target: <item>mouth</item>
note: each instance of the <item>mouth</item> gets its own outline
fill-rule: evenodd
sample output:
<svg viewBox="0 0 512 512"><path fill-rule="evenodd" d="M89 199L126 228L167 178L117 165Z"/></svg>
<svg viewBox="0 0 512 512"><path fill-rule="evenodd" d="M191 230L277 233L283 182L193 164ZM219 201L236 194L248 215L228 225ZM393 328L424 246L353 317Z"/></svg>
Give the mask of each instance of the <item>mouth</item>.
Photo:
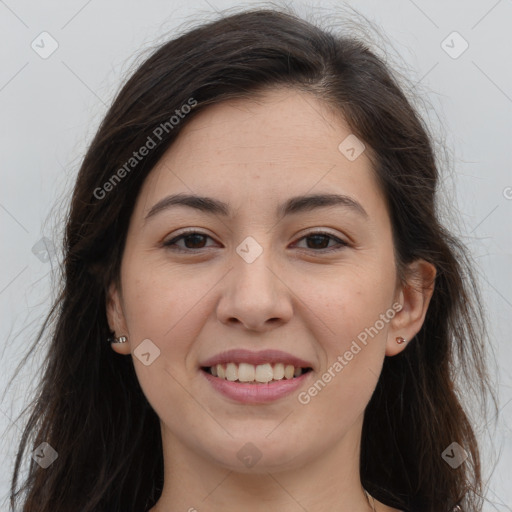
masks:
<svg viewBox="0 0 512 512"><path fill-rule="evenodd" d="M212 376L222 380L233 382L249 384L262 384L295 379L306 373L312 371L311 367L296 366L291 364L277 363L265 363L256 365L248 363L241 363L229 362L227 363L199 367L202 371Z"/></svg>
<svg viewBox="0 0 512 512"><path fill-rule="evenodd" d="M264 350L257 352L241 349L232 349L200 362L198 370L205 378L213 390L231 401L246 404L261 404L270 403L284 398L305 385L310 381L315 369L313 364L292 354L277 350Z"/></svg>

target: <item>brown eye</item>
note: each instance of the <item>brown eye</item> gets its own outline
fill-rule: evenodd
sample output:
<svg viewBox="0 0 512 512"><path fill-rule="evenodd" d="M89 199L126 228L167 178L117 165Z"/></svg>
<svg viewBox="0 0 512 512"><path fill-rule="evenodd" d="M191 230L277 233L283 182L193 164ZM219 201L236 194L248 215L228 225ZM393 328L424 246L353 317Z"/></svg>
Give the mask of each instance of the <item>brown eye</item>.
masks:
<svg viewBox="0 0 512 512"><path fill-rule="evenodd" d="M330 237L326 235L320 235L316 234L318 235L313 235L306 237L307 240L312 241L312 243L308 243L308 248L315 249L324 249L328 247L331 237Z"/></svg>
<svg viewBox="0 0 512 512"><path fill-rule="evenodd" d="M317 252L323 251L326 252L339 250L350 245L348 243L336 237L329 233L319 232L314 232L316 233L311 233L301 238L300 241L305 240L306 242L306 249L310 249ZM335 244L330 246L328 245L332 242L335 242Z"/></svg>
<svg viewBox="0 0 512 512"><path fill-rule="evenodd" d="M180 235L168 241L163 243L164 246L173 249L171 250L183 251L206 248L207 239L211 239L210 236L203 233L197 232L188 232ZM181 245L176 242L181 242L182 240L183 244Z"/></svg>
<svg viewBox="0 0 512 512"><path fill-rule="evenodd" d="M204 235L198 234L191 234L183 237L184 242L186 247L189 248L203 248L205 244L206 238Z"/></svg>

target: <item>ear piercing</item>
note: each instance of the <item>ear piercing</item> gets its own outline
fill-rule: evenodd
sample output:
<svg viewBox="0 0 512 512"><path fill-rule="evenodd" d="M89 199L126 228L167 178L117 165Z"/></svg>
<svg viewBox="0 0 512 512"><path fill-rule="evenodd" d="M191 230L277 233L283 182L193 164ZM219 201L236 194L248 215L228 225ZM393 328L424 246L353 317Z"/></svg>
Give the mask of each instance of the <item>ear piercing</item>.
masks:
<svg viewBox="0 0 512 512"><path fill-rule="evenodd" d="M108 338L109 343L114 343L119 344L126 343L129 339L125 336L122 336L118 337ZM406 343L406 339L400 336L401 337L396 337L396 341L399 345L400 344Z"/></svg>
<svg viewBox="0 0 512 512"><path fill-rule="evenodd" d="M118 337L108 338L108 340L110 343L114 343L118 344L125 343L129 340L128 339L126 336L122 336Z"/></svg>

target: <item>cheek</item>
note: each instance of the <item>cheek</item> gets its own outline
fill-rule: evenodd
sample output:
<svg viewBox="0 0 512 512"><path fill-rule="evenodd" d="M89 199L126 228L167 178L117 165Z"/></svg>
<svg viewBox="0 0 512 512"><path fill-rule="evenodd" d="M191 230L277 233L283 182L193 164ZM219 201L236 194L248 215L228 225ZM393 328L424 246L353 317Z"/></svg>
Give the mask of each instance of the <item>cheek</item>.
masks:
<svg viewBox="0 0 512 512"><path fill-rule="evenodd" d="M204 279L200 282L169 267L164 268L157 263L142 262L141 266L133 263L126 267L125 284L123 291L127 324L132 344L132 356L138 380L147 399L157 414L169 424L173 424L175 420L171 413L175 407L180 410L180 422L191 422L196 411L187 404L190 398L183 390L183 384L189 380L191 368L186 367L193 342L198 338L208 311L204 310L208 305L204 299L205 291L211 288L215 282L209 283ZM150 339L157 348L148 351L156 350L157 357L147 366L138 356L142 340ZM137 275L130 280L126 277ZM173 404L173 408L169 409L169 404Z"/></svg>
<svg viewBox="0 0 512 512"><path fill-rule="evenodd" d="M389 322L394 314L394 310L386 317L390 310L394 289L395 277L392 258L383 258L377 261L370 262L361 258L357 264L344 267L323 277L313 276L303 283L302 293L310 299L305 301L312 312L309 316L315 326L312 330L322 350L324 358L321 371L313 385L300 398L299 402L303 404L314 402L313 408L319 408L319 413L327 407L338 425L349 425L363 412L376 386L384 357Z"/></svg>
<svg viewBox="0 0 512 512"><path fill-rule="evenodd" d="M201 281L189 276L181 269L152 261L148 257L147 261L134 262L126 268L126 284L123 288L123 295L125 299L125 309L128 327L135 337L155 337L163 348L169 340L173 340L178 332L182 332L184 328L193 328L198 322L190 322L189 318L194 315L194 311L200 304L202 298L207 290L212 286L208 281L207 277Z"/></svg>
<svg viewBox="0 0 512 512"><path fill-rule="evenodd" d="M385 312L390 308L394 290L394 275L393 267L386 264L373 263L367 264L361 263L333 270L321 276L309 274L300 284L300 296L313 313L318 325L323 327L326 336L338 350L342 350L344 346L366 329L374 325Z"/></svg>
<svg viewBox="0 0 512 512"><path fill-rule="evenodd" d="M385 314L389 307L389 294L383 291L383 285L371 279L365 279L346 275L330 282L329 288L317 288L315 295L312 283L308 290L313 291L311 310L315 315L309 314L316 326L314 334L323 353L322 367L315 380L298 398L299 403L319 417L328 413L332 428L332 435L336 436L339 428L345 431L357 420L364 411L373 393L379 377L384 356L388 324L382 320L380 315Z"/></svg>

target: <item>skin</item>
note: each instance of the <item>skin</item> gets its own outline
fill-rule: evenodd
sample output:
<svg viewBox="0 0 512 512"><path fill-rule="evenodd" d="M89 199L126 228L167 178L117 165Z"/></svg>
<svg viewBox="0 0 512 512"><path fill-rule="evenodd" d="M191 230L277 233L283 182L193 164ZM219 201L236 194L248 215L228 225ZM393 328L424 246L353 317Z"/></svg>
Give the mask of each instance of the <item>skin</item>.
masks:
<svg viewBox="0 0 512 512"><path fill-rule="evenodd" d="M165 483L161 498L151 511L249 511L368 512L372 510L358 478L362 416L374 390L385 356L394 357L408 345L395 343L398 335L410 341L421 328L433 289L434 267L423 261L414 261L415 278L400 284L396 274L390 219L383 196L376 183L366 151L350 162L337 147L351 133L346 123L311 94L282 88L269 90L256 100L232 100L204 109L193 118L145 181L132 214L121 269L121 287L110 285L107 312L110 326L117 336L126 335L129 343L111 346L118 354L131 355L143 391L160 419L165 463ZM311 362L314 370L306 389L349 349L354 339L397 302L403 307L345 366L308 404L300 404L297 391L270 404L239 404L217 393L200 372L199 363L228 348L279 349ZM367 217L346 206L329 206L278 218L275 208L291 197L314 193L337 193L349 196L364 208ZM232 218L180 206L171 207L143 220L153 206L166 196L178 193L203 195L229 203ZM235 250L248 235L254 238L264 251L253 263L247 263ZM144 339L150 339L161 354L146 367L133 353ZM262 458L250 469L239 460L236 453L248 442L256 446ZM194 228L208 237L175 241L182 253L162 244L175 238L186 228ZM335 238L303 238L322 230L350 245L339 247ZM397 510L375 501L375 510L380 512Z"/></svg>

